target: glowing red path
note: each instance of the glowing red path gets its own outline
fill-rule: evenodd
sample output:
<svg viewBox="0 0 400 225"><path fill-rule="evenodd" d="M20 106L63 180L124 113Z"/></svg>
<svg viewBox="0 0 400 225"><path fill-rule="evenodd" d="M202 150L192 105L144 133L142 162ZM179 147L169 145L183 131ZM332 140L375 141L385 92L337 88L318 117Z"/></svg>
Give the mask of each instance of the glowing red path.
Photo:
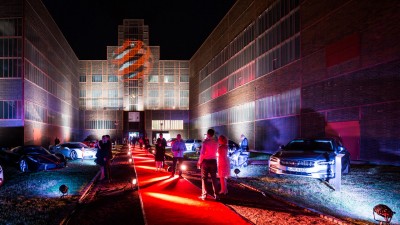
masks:
<svg viewBox="0 0 400 225"><path fill-rule="evenodd" d="M151 154L147 154L145 150L135 148L132 153L136 170L139 188L139 194L142 201L145 220L147 225L162 224L243 224L250 224L222 203L214 201L210 198L204 201L197 199L201 192L199 188L184 179L179 179L177 175L173 178L169 178L170 173L164 172L155 172L155 167L154 158Z"/></svg>

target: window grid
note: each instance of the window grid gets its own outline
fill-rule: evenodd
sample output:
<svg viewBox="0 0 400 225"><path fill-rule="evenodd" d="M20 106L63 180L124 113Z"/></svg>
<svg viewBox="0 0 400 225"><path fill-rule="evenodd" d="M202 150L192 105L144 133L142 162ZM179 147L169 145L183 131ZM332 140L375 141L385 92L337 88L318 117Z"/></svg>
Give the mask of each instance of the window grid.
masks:
<svg viewBox="0 0 400 225"><path fill-rule="evenodd" d="M217 55L199 72L200 88L199 102L204 103L225 93L219 82L227 78L230 80L226 83L228 91L232 90L240 86L283 66L299 58L300 56L300 42L299 33L300 29L299 0L293 0L291 1L278 1L265 11L227 46Z"/></svg>

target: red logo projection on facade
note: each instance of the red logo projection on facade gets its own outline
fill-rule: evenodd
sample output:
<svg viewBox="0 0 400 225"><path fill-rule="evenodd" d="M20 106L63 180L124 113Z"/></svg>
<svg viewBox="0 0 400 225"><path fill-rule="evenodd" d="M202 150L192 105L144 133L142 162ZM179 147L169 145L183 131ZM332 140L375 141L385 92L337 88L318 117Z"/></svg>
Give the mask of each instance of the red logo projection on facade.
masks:
<svg viewBox="0 0 400 225"><path fill-rule="evenodd" d="M142 41L138 41L126 40L123 45L117 48L114 52L115 57L113 61L118 67L118 75L124 77L124 81L141 78L147 72L150 67L150 60L151 52L149 47L145 45Z"/></svg>

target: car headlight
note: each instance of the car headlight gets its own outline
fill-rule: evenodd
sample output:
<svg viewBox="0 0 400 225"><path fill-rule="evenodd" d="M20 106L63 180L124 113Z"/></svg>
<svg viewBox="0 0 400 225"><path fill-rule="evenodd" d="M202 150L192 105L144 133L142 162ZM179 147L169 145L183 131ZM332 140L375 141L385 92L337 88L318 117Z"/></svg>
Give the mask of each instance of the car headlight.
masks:
<svg viewBox="0 0 400 225"><path fill-rule="evenodd" d="M331 160L327 161L318 161L318 164L321 165L334 165L335 163L335 161L334 160Z"/></svg>
<svg viewBox="0 0 400 225"><path fill-rule="evenodd" d="M270 158L271 163L272 162L279 162L280 161L279 158L272 156Z"/></svg>

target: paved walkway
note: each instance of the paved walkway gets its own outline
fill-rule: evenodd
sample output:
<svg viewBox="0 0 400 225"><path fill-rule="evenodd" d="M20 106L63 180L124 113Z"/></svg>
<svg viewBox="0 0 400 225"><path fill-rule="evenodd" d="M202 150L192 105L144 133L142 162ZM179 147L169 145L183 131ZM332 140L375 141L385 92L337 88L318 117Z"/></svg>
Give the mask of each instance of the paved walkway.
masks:
<svg viewBox="0 0 400 225"><path fill-rule="evenodd" d="M200 189L185 179L179 179L178 174L173 178L169 178L171 174L168 172L156 172L155 167L154 156L150 154L144 149L132 148L132 154L134 161L135 168L138 181L138 191L142 202L144 218L147 225L164 224L236 224L251 224L222 203L216 201L210 197L203 201L197 197L202 193Z"/></svg>

